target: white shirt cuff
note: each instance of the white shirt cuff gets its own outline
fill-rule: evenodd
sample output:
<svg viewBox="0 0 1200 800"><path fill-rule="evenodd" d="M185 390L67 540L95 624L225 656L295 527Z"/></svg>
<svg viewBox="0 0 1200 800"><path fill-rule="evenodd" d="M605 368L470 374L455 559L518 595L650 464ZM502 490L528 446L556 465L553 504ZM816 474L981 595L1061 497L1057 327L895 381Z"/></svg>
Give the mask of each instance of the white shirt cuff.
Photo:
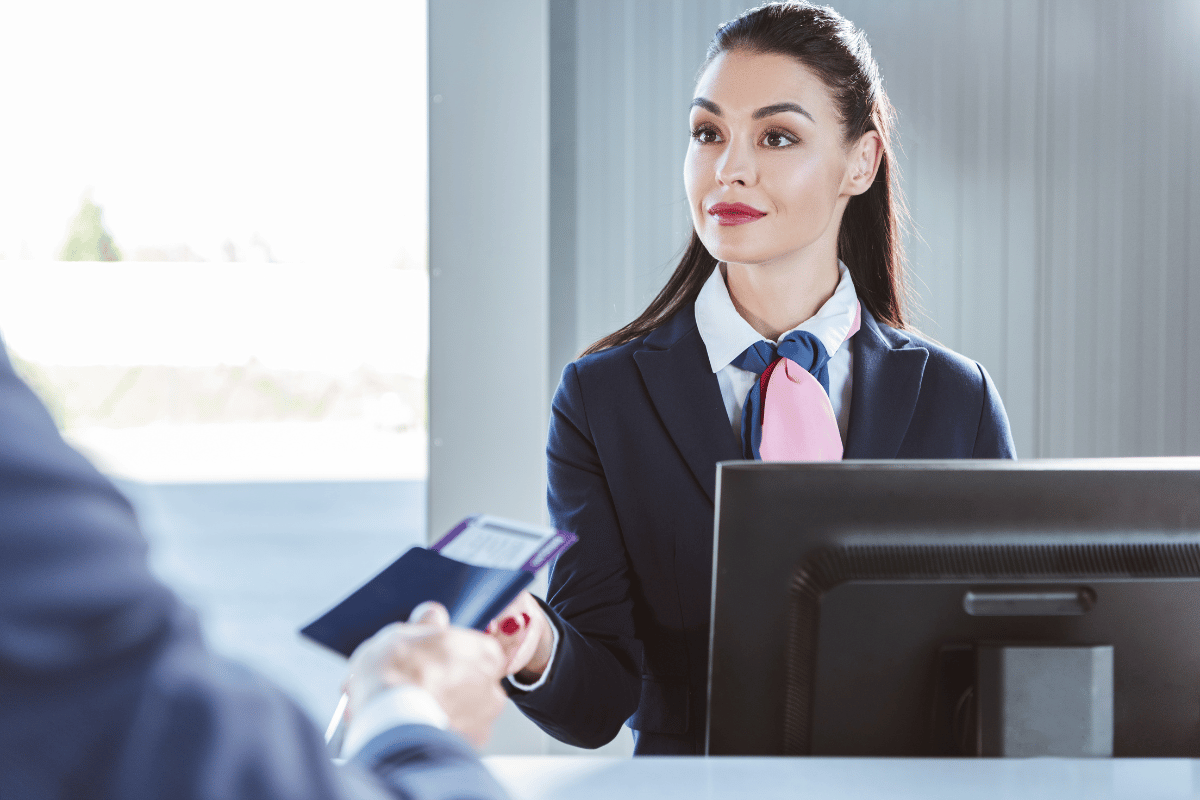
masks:
<svg viewBox="0 0 1200 800"><path fill-rule="evenodd" d="M551 652L546 667L539 678L534 682L530 684L525 684L521 682L513 675L509 675L509 681L517 688L526 691L531 691L541 687L547 681L553 667L554 662L559 642L559 633L555 624L551 621L547 620L552 632L552 641Z"/></svg>
<svg viewBox="0 0 1200 800"><path fill-rule="evenodd" d="M341 758L352 759L367 743L380 734L398 726L408 724L425 724L444 729L448 728L449 718L431 694L419 686L409 684L392 687L374 696L354 715L349 724L343 744Z"/></svg>

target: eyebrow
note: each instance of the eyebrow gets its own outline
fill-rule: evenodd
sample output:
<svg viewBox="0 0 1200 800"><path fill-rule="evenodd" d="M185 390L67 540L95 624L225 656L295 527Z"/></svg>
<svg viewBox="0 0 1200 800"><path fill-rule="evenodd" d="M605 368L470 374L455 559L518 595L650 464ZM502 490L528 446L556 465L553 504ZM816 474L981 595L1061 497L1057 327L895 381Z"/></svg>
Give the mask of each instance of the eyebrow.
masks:
<svg viewBox="0 0 1200 800"><path fill-rule="evenodd" d="M790 102L782 102L763 107L757 110L752 114L752 118L757 120L780 113L789 112L797 113L807 118L815 123L815 118L806 110L798 104ZM723 113L718 105L702 97L697 97L691 102L691 107L700 107L718 116L723 116Z"/></svg>

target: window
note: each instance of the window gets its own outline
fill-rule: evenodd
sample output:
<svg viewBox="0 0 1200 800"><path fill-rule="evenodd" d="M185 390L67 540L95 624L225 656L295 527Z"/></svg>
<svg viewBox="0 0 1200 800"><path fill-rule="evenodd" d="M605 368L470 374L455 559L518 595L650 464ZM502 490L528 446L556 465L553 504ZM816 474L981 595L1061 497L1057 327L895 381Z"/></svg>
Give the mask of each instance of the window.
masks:
<svg viewBox="0 0 1200 800"><path fill-rule="evenodd" d="M409 546L424 541L425 415L428 294L426 263L426 29L424 0L359 0L334 6L273 0L219 1L196 6L115 0L101 5L51 0L5 5L0 25L9 35L0 51L0 104L6 120L0 163L0 330L21 373L46 400L68 439L117 480L136 504L160 574L200 611L214 647L251 663L290 690L318 719L327 718L335 702L344 662L300 640L294 631Z"/></svg>

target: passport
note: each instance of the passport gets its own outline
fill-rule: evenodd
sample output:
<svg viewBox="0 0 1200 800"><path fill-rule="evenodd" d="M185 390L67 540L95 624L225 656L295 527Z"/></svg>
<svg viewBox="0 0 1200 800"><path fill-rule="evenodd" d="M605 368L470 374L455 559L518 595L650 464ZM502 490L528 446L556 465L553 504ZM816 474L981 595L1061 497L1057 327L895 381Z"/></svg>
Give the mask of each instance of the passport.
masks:
<svg viewBox="0 0 1200 800"><path fill-rule="evenodd" d="M482 630L530 584L540 569L576 542L572 533L476 514L463 520L430 548L413 547L323 615L300 630L302 635L349 658L356 647L392 621L407 621L413 609L424 601L434 600L448 608L451 624Z"/></svg>

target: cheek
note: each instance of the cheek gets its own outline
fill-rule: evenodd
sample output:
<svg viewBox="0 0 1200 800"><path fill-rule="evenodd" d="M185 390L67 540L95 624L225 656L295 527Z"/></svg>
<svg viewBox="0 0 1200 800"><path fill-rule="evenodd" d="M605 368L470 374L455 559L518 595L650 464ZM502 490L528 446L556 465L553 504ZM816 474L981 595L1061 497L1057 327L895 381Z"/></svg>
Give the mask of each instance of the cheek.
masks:
<svg viewBox="0 0 1200 800"><path fill-rule="evenodd" d="M827 159L814 156L805 156L787 167L773 171L776 180L777 194L784 209L806 214L819 213L826 209L832 209L836 202L840 188L841 174L837 166Z"/></svg>
<svg viewBox="0 0 1200 800"><path fill-rule="evenodd" d="M707 187L704 177L707 169L703 152L693 145L689 147L683 164L683 175L686 192L690 206L695 209L702 200Z"/></svg>

